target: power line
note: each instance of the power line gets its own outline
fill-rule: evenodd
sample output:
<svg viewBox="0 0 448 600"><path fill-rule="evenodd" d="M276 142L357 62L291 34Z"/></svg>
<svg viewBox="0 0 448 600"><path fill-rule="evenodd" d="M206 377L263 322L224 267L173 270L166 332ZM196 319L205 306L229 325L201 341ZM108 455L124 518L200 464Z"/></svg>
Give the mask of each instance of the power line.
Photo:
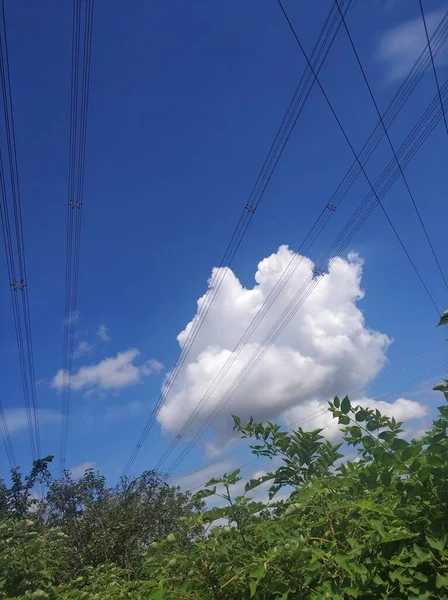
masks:
<svg viewBox="0 0 448 600"><path fill-rule="evenodd" d="M326 253L316 268L317 276L312 275L305 282L261 343L260 347L252 356L235 381L218 404L208 419L184 451L175 462L171 469L176 467L181 462L204 432L208 425L223 409L238 390L284 328L307 299L317 285L326 267L325 261L329 261L330 268L335 259L344 250L355 234L369 217L377 206L381 206L387 216L381 201L399 175L395 160L392 160L379 179L375 187L371 183L364 169L361 169L369 183L371 190ZM401 163L405 168L434 127L440 117L436 99L430 105L400 149L398 155L403 157ZM424 286L439 315L440 313L427 287ZM360 163L359 157L350 144L356 159ZM443 88L443 94L448 90L448 81ZM175 446L180 440L176 438L171 445ZM388 219L394 231L396 231L392 223ZM234 361L236 357L232 356L230 360ZM164 457L157 463L160 465Z"/></svg>
<svg viewBox="0 0 448 600"><path fill-rule="evenodd" d="M397 165L402 179L425 236L445 286L448 292L448 283L443 272L442 268L427 230L424 223L420 212L413 195L406 177L402 168L387 128L384 122L372 89L354 42L338 0L335 0L340 16L342 22L354 54L378 116ZM399 238L400 243L405 251L414 269L422 282L423 283L419 273ZM445 114L439 86L437 85L443 117L445 118ZM431 62L433 60L432 53L430 49ZM429 46L429 36L428 38L428 48Z"/></svg>
<svg viewBox="0 0 448 600"><path fill-rule="evenodd" d="M7 457L11 470L17 466L15 455L12 443L2 401L0 397L0 435L2 439Z"/></svg>
<svg viewBox="0 0 448 600"><path fill-rule="evenodd" d="M401 386L374 400L374 402L380 402L394 395L398 392L408 388L413 385L422 381L448 367L448 363L446 362L429 371L423 375L406 383ZM298 421L288 429L295 430L298 426L303 427L304 424L317 417L325 415L329 412L328 405L320 410ZM227 457L223 457L222 459L213 461L201 468L191 472L177 479L176 482L186 478L219 462ZM258 461L259 457L236 467L231 470L242 469ZM189 491L193 492L205 486L206 481L202 484L194 487ZM321 428L321 432L329 428L334 423L333 419L330 423ZM404 368L413 363L410 363L400 368ZM351 398L350 394L347 395Z"/></svg>
<svg viewBox="0 0 448 600"><path fill-rule="evenodd" d="M91 54L93 30L94 0L74 0L73 7L72 40L71 100L70 119L67 222L66 252L65 315L64 320L62 382L60 462L61 472L65 469L70 411L71 380L77 313L77 305L82 217L87 129L91 64Z"/></svg>
<svg viewBox="0 0 448 600"><path fill-rule="evenodd" d="M13 313L14 326L18 351L21 381L23 390L32 458L36 460L41 454L39 423L35 378L33 348L30 311L29 306L27 273L23 229L17 153L16 146L14 117L7 36L7 29L4 0L1 4L0 60L1 91L6 138L6 148L8 171L4 169L3 157L0 152L0 208L2 227ZM11 204L13 217L11 220L9 204ZM13 232L10 228L13 221ZM5 177L8 172L9 178Z"/></svg>
<svg viewBox="0 0 448 600"><path fill-rule="evenodd" d="M267 156L253 186L233 234L219 265L214 271L204 302L200 308L184 343L181 353L172 370L133 450L122 473L127 474L135 461L154 424L160 409L171 390L178 376L219 291L256 211L279 162L287 143L308 99L314 84L314 79L310 74L309 70L305 69L302 75L268 152ZM337 36L341 23L333 3L312 52L311 59L317 71L320 72ZM348 0L346 4L345 15L349 9L353 0Z"/></svg>
<svg viewBox="0 0 448 600"><path fill-rule="evenodd" d="M448 126L446 114L443 104L442 96L435 64L433 52L427 26L422 0L419 0L419 4L427 42L427 44L431 60L434 77L437 89L444 120L445 128L448 137Z"/></svg>
<svg viewBox="0 0 448 600"><path fill-rule="evenodd" d="M355 159L350 168L306 236L304 241L298 250L299 254L305 254L325 226L351 188L361 171L357 160ZM385 122L390 126L395 120L423 77L430 64L429 52L425 46L397 92L391 101L383 116ZM244 336L249 335L254 331L263 315L270 307L289 279L297 265L298 258L294 256L290 263L259 312L249 326ZM359 156L364 164L368 161L380 143L384 133L380 123L378 123L364 145ZM448 35L448 10L444 15L432 36L435 54L439 53L446 42ZM187 420L173 444L176 445L183 435L200 407L199 405ZM160 400L153 412L151 426L155 419L160 408ZM137 445L129 462L132 463L141 446ZM241 339L234 351L245 341ZM171 453L173 445L166 452ZM168 392L172 388L168 386Z"/></svg>
<svg viewBox="0 0 448 600"><path fill-rule="evenodd" d="M247 341L263 317L272 294L280 293L295 267L294 263L301 260L300 256L295 256L290 262L269 296L254 319L209 387L203 397L187 420L184 425L157 464L162 464L182 438L186 431L213 393L244 347ZM437 108L437 97L430 105L402 146L400 152L407 164L434 127L434 113ZM354 226L359 229L376 205L374 194L370 192L326 254L328 258L340 254L349 240L344 241L345 234ZM381 191L381 196L386 194L399 172L393 159L376 184L383 187ZM303 244L299 249L299 253L307 252L325 224L319 225L319 218L304 241L311 240L309 245ZM326 266L321 260L318 270L323 271ZM344 198L339 196L335 206ZM299 296L304 288L298 291ZM446 91L447 83L443 89ZM422 137L421 133L422 129L424 133ZM354 172L350 168L349 173ZM311 232L315 234L313 239Z"/></svg>
<svg viewBox="0 0 448 600"><path fill-rule="evenodd" d="M309 67L312 72L328 106L352 152L357 159L368 184L370 188L375 191L371 181L358 157L356 152L335 110L318 77L318 75L310 62L305 50L284 8L281 0L277 0L283 14L294 37ZM380 199L377 198L380 207L404 252L436 310L439 316L441 311L440 311L415 264L389 216ZM402 170L401 163L396 159L401 174ZM394 155L396 155L394 150Z"/></svg>
<svg viewBox="0 0 448 600"><path fill-rule="evenodd" d="M262 306L250 324L200 402L199 402L159 461L158 465L164 462L174 448L183 437L210 396L216 389L215 383L222 380L222 373L226 374L235 359L279 295L301 261L301 255L306 254L346 195L361 171L356 159L346 174L310 230L298 250L298 256L294 255ZM385 132L384 122L391 124L396 118L422 78L430 64L430 58L426 45L420 55L387 108L383 117L376 126L361 150L359 158L365 165L379 144ZM446 12L433 35L436 52L439 52L446 40L448 11Z"/></svg>
<svg viewBox="0 0 448 600"><path fill-rule="evenodd" d="M446 343L430 351L422 354L410 361L376 378L371 382L362 387L355 390L347 394L352 401L363 397L363 393L367 391L371 386L400 372L433 355L443 349L447 348ZM174 484L204 470L213 465L223 461L247 449L248 448L238 448L233 451L225 455L214 460L199 468L180 476L173 480ZM401 391L412 385L425 379L436 371L440 372L440 369L444 368L445 362L442 365L409 382L378 398L378 401L384 400L395 394L397 391ZM328 407L326 406L308 415L303 419L298 420L290 429L302 426L318 416L322 416L328 412Z"/></svg>

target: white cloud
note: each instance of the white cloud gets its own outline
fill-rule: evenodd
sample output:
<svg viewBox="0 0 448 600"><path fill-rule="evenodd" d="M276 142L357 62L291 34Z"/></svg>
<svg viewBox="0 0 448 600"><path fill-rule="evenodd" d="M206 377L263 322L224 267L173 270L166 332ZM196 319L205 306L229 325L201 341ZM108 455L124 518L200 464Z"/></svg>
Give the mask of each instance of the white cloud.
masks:
<svg viewBox="0 0 448 600"><path fill-rule="evenodd" d="M293 429L300 426L303 430L310 431L316 429L323 429L322 435L333 442L341 440L342 436L337 421L328 410L328 403L325 401L315 399L290 409L284 413L283 418L289 428ZM368 407L372 409L377 409L383 414L394 418L398 421L406 422L421 418L427 415L429 409L421 404L415 401L403 398L399 398L392 402L379 401L369 398L362 398L353 401L353 405L359 405L363 407Z"/></svg>
<svg viewBox="0 0 448 600"><path fill-rule="evenodd" d="M378 58L387 65L389 80L396 80L405 77L415 62L427 43L421 15L400 25L388 31L380 37L378 48ZM430 37L440 22L444 14L440 9L426 14L426 20ZM446 53L443 58L442 53L439 56L439 60L446 60Z"/></svg>
<svg viewBox="0 0 448 600"><path fill-rule="evenodd" d="M360 287L362 272L362 262L357 255L351 253L347 259L337 258L312 293L229 403L214 426L219 445L228 440L231 429L231 413L236 413L244 419L253 416L255 420L279 419L287 410L314 402L321 402L365 385L379 372L386 360L385 352L391 340L385 335L367 328L364 317L357 304L364 294ZM234 347L289 264L295 254L286 246L281 246L278 251L260 262L255 277L256 284L251 288L244 288L231 270L224 279L214 303L194 344L184 367L158 417L164 432L177 432L205 394ZM264 346L264 337L303 284L312 276L314 265L310 259L302 257L296 269L278 298L204 407L196 424L203 423L253 354ZM183 345L197 315L178 336L179 344ZM204 295L198 302L199 310L205 299Z"/></svg>
<svg viewBox="0 0 448 600"><path fill-rule="evenodd" d="M87 461L85 462L80 464L70 469L70 472L73 478L78 479L83 477L85 473L85 471L91 469L95 469L97 464L93 461Z"/></svg>
<svg viewBox="0 0 448 600"><path fill-rule="evenodd" d="M146 366L148 370L148 374L156 374L160 373L163 369L164 368L163 364L158 361L155 359L151 359L147 361Z"/></svg>
<svg viewBox="0 0 448 600"><path fill-rule="evenodd" d="M4 410L9 433L12 435L23 430L27 429L28 425L26 408L9 408ZM38 412L39 424L42 425L51 424L60 422L60 414L59 412L46 409L40 409Z"/></svg>
<svg viewBox="0 0 448 600"><path fill-rule="evenodd" d="M73 390L89 389L91 390L95 388L106 390L123 388L140 383L144 377L158 371L154 368L154 361L159 369L159 363L153 359L140 365L134 364L134 360L140 355L138 349L130 349L119 353L114 357L106 358L95 365L85 366L81 367L74 375L70 376L62 369L58 371L52 382L52 387L58 389L62 389L67 379L65 378L70 378L70 383Z"/></svg>
<svg viewBox="0 0 448 600"><path fill-rule="evenodd" d="M63 319L63 323L67 325L70 325L75 323L79 321L79 312L77 311L72 311L68 316Z"/></svg>
<svg viewBox="0 0 448 600"><path fill-rule="evenodd" d="M78 358L86 354L90 353L93 347L93 345L85 341L81 341L78 345L73 354L73 358Z"/></svg>
<svg viewBox="0 0 448 600"><path fill-rule="evenodd" d="M108 329L104 324L100 324L97 328L97 335L100 339L102 341L106 343L110 341L111 338L110 338L109 334Z"/></svg>

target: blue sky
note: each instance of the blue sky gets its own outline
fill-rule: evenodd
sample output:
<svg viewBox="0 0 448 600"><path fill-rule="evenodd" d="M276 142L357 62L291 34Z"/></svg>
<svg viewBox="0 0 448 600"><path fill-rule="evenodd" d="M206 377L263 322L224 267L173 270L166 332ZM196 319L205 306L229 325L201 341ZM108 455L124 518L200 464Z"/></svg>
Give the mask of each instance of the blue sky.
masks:
<svg viewBox="0 0 448 600"><path fill-rule="evenodd" d="M97 0L95 8L79 287L75 371L134 348L133 364L145 368L129 373L129 384L118 388L105 375L72 391L67 466L93 463L113 480L119 475L158 396L163 379L176 360L180 348L175 338L195 315L197 300L205 293L212 268L218 264L305 64L275 1L136 1ZM49 0L45 3L7 2L9 45L36 370L43 450L58 457L60 395L51 383L62 363L71 40L71 4ZM232 267L236 277L248 288L253 288L257 264L285 244L295 250L354 159L321 95L315 87ZM438 318L381 212L376 211L349 246L364 259L361 284L366 296L357 302L365 318L364 328L380 332L394 341L383 350L387 360L379 376L443 344L444 332L434 326ZM418 2L356 0L347 19L380 107L385 108L424 45L418 22ZM343 30L322 72L322 82L356 149L360 148L376 123L376 114ZM441 261L448 263L443 224L446 208L448 140L441 121L407 171L408 180ZM30 461L26 424L18 410L23 407L4 255L0 256L0 274L4 283L0 296L2 373L0 387L19 464L27 466ZM433 295L443 310L448 304L447 295L401 180L396 182L384 203ZM307 50L311 50L331 2L297 3L285 0L285 5ZM437 91L430 70L390 131L398 147ZM308 256L317 261L369 189L362 175ZM448 361L442 350L371 387L369 397L380 397ZM174 430L162 433L157 423L131 472L153 467L172 438ZM427 390L438 375L388 399L404 398L433 407L438 401ZM380 174L392 156L384 141L366 169L373 179ZM187 471L209 461L200 443L178 470ZM425 1L428 16L441 19L441 2ZM441 84L448 75L446 52L437 64ZM218 344L210 329L203 348ZM431 421L429 413L409 426ZM1 457L2 475L7 473L6 457Z"/></svg>

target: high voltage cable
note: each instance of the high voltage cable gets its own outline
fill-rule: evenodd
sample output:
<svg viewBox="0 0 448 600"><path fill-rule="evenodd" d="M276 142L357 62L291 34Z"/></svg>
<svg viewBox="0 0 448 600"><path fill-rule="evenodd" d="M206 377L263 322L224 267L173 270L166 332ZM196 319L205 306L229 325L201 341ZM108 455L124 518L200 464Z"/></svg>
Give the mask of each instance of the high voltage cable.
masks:
<svg viewBox="0 0 448 600"><path fill-rule="evenodd" d="M395 120L423 77L430 64L429 50L425 47L384 113L384 120L390 126ZM349 170L324 208L299 249L299 253L306 248L307 243L312 243L316 238L350 189L361 171L358 163L355 159ZM384 132L379 122L361 150L360 156L364 163L369 159L380 143ZM434 53L438 54L446 42L448 35L448 10L432 35ZM129 460L125 472L133 462L141 446L141 440L147 439L142 435ZM164 389L156 409L157 413L160 408L160 402L165 399L172 386L172 381L165 391ZM152 413L149 427L145 433L146 437L157 415ZM271 299L275 299L280 281L271 294ZM292 274L291 270L294 265L290 263L286 270ZM290 277L285 273L282 277L286 281ZM255 325L254 321L250 326Z"/></svg>
<svg viewBox="0 0 448 600"><path fill-rule="evenodd" d="M427 43L428 48L431 60L433 73L439 98L442 111L445 128L448 137L448 124L445 110L443 104L440 86L434 59L435 55L432 48L431 41L428 31L426 19L423 6L422 0L419 0L419 4L426 37Z"/></svg>
<svg viewBox="0 0 448 600"><path fill-rule="evenodd" d="M253 217L261 201L293 130L316 81L306 68L301 77L266 158L260 171L229 243L218 267L214 271L204 302L198 312L191 329L188 334L180 355L171 372L123 471L123 474L127 474L138 455L155 421L161 407L172 388L206 318L213 304ZM335 40L341 24L336 7L333 3L320 33L311 55L311 59L317 71L320 72ZM354 0L347 0L345 10L346 14Z"/></svg>
<svg viewBox="0 0 448 600"><path fill-rule="evenodd" d="M66 257L65 309L63 343L63 376L62 387L60 461L61 471L65 470L70 410L71 378L76 326L81 232L82 228L82 206L83 202L87 125L91 63L91 54L94 6L94 0L74 0L73 7L72 42L72 67L69 151Z"/></svg>
<svg viewBox="0 0 448 600"><path fill-rule="evenodd" d="M374 402L379 402L396 394L397 392L407 388L426 379L437 372L448 367L448 363L446 362L441 365L429 371L423 375L406 383L390 392L374 400ZM297 421L294 425L288 428L293 430L318 416L323 416L329 412L328 405L315 413ZM205 469L227 458L232 454L237 454L233 452L222 458L209 463L200 469L198 469L176 479L173 483L177 482ZM255 462L257 462L259 457L255 459L231 470L241 469ZM330 427L334 421L332 420L330 423L321 428L321 432L324 431ZM204 487L205 483L194 487L189 491L193 492L197 489ZM347 395L351 398L351 394Z"/></svg>
<svg viewBox="0 0 448 600"><path fill-rule="evenodd" d="M0 399L0 435L2 439L7 457L11 470L17 466L15 455L11 439L3 405L1 398Z"/></svg>
<svg viewBox="0 0 448 600"><path fill-rule="evenodd" d="M441 312L434 300L417 268L399 235L389 216L375 190L350 140L321 83L315 70L310 62L305 50L284 8L281 0L277 0L278 3L292 33L307 63L315 78L324 98L352 152L358 162L368 184L374 194L381 209L393 231L395 236L400 244L408 259L424 288L431 300L439 316ZM394 156L401 175L402 171L402 166L394 150ZM443 110L443 102L442 107Z"/></svg>
<svg viewBox="0 0 448 600"><path fill-rule="evenodd" d="M246 331L232 352L232 354L244 346L276 299L279 295L301 261L302 255L306 254L317 237L322 231L348 192L361 171L356 158L353 164L320 214L297 252L299 256L295 255L291 260ZM429 52L425 47L385 112L384 118L390 125L396 118L422 78L430 63ZM365 165L381 141L385 131L380 121L375 128L364 145L359 156ZM209 395L210 387L204 397L184 424L173 442L159 461L164 461L177 443L182 438ZM436 46L439 52L447 37L448 11L441 21L434 35L435 41L443 43ZM218 376L233 358L229 357Z"/></svg>
<svg viewBox="0 0 448 600"><path fill-rule="evenodd" d="M431 240L410 187L399 160L387 128L384 122L379 108L358 52L354 42L338 0L335 0L340 16L342 22L357 62L368 90L378 116L385 135L399 170L402 179L425 236L445 286L448 292L448 283L445 276ZM441 109L444 118L445 114L439 85L437 84L438 93L441 103ZM430 49L430 56L432 62L432 53ZM429 43L429 36L428 39L428 48L430 48Z"/></svg>
<svg viewBox="0 0 448 600"><path fill-rule="evenodd" d="M1 5L0 46L0 68L1 90L6 138L6 149L9 177L7 182L5 176L6 172L3 165L3 158L0 152L0 210L13 313L14 326L18 351L21 378L24 397L31 451L33 461L40 457L41 451L38 409L35 378L33 348L27 281L26 259L24 244L17 152L16 147L14 115L10 74L6 19L4 0ZM13 217L11 219L9 204L11 204ZM12 220L14 232L10 231ZM4 420L3 432L7 423ZM10 196L8 201L8 191Z"/></svg>
<svg viewBox="0 0 448 600"><path fill-rule="evenodd" d="M204 432L208 425L225 407L244 382L275 340L309 296L320 281L327 262L329 268L354 237L356 233L369 217L377 206L381 207L387 218L390 225L398 239L401 240L381 201L399 175L395 160L392 160L379 179L375 187L371 183L363 167L361 169L369 184L371 190L321 260L313 275L307 279L262 342L258 351L254 353L235 381L215 408L209 418L171 468L176 468ZM401 164L404 169L435 126L440 116L437 106L437 97L430 105L411 133L406 139L398 153L399 158L403 157ZM417 270L417 272L424 288L439 315L440 311ZM344 135L361 167L361 162L349 139ZM448 88L448 81L442 88L443 95ZM338 118L342 132L346 133ZM404 246L405 254L412 260ZM317 78L319 87L324 91ZM176 445L177 439L172 443ZM233 361L237 358L232 356ZM325 93L325 98L329 101Z"/></svg>
<svg viewBox="0 0 448 600"><path fill-rule="evenodd" d="M312 244L317 238L346 194L341 194L340 190L348 191L361 170L357 161L358 168L357 172L351 167L334 194L308 233L304 241L284 271L260 309L239 341L229 357L199 403L182 427L178 434L157 464L161 465L181 439L213 392L229 369L280 293L301 261L304 254L308 252ZM365 164L381 140L381 134L384 130L379 123L380 127L376 127L361 151L360 158ZM400 111L404 105L402 101L403 97L399 90L385 113L397 117L397 112L393 110L396 102L400 107ZM424 51L412 69L409 75L416 79L421 79L421 69L415 68L422 65L421 61ZM409 85L413 81L406 79L401 88L408 97ZM427 68L430 64L427 51ZM375 144L370 144L373 137ZM446 24L447 18L447 13L444 18Z"/></svg>
<svg viewBox="0 0 448 600"><path fill-rule="evenodd" d="M379 381L386 379L429 357L443 349L447 348L446 342L430 351L420 355L412 360L376 378L364 386L347 394L351 400L361 399L367 390ZM240 448L214 460L199 468L175 478L172 483L175 483L182 480L230 457L245 450L247 448ZM314 412L297 421L293 427L301 426L318 416L325 414L329 410L326 406ZM393 395L397 391L401 391L404 386L400 386L399 388L379 398L378 401ZM408 384L412 384L427 377L428 373L427 373ZM434 370L430 370L431 375ZM439 370L441 367L437 367Z"/></svg>

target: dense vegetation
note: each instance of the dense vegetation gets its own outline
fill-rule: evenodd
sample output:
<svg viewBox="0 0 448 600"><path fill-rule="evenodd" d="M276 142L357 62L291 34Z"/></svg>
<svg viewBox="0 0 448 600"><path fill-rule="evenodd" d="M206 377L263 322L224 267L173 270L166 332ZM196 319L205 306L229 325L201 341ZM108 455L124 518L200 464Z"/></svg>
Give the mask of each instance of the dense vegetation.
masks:
<svg viewBox="0 0 448 600"><path fill-rule="evenodd" d="M49 458L36 462L28 478L13 470L11 485L0 484L0 598L85 599L196 599L200 600L255 599L261 600L324 599L444 599L448 597L448 404L441 405L432 427L423 437L409 442L401 437L401 424L379 412L353 405L348 398L335 398L328 408L339 422L347 446L333 445L324 439L319 431L283 431L276 424L241 423L235 416L235 428L243 437L251 439L253 454L273 459L276 469L242 485L239 470L212 480L195 496L180 491L151 471L134 481L123 480L114 488L108 488L103 477L90 470L78 481L67 473L60 479L52 479L48 469ZM355 447L358 457L353 461L343 459L342 447ZM42 500L35 500L32 492L42 484L47 492ZM448 402L448 379L436 387ZM441 322L448 322L446 312Z"/></svg>

